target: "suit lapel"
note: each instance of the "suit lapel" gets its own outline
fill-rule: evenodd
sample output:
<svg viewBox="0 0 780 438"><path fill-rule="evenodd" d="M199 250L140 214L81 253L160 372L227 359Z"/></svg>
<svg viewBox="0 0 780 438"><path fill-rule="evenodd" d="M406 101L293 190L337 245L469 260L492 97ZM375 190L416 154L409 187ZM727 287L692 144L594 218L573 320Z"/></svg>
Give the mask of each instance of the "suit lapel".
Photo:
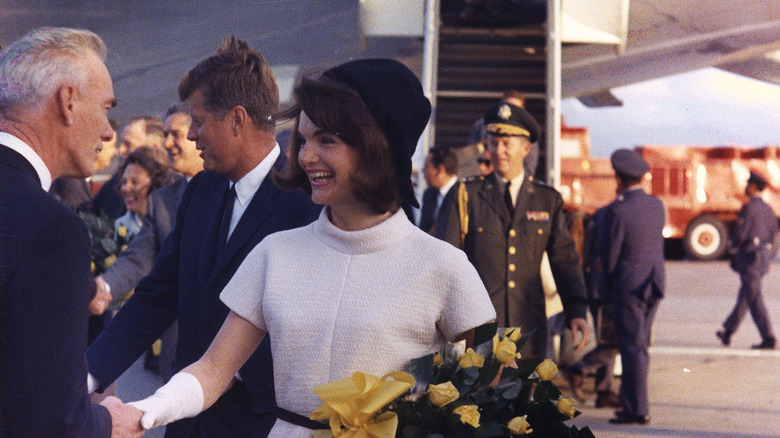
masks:
<svg viewBox="0 0 780 438"><path fill-rule="evenodd" d="M225 193L229 186L229 182L227 177L223 177L220 183L216 185L215 189L208 191L209 200L201 205L209 206L213 206L206 211L201 219L203 232L197 254L198 278L197 285L205 285L212 276L217 256L217 236L220 225L222 212L222 204Z"/></svg>
<svg viewBox="0 0 780 438"><path fill-rule="evenodd" d="M224 249L218 255L215 249L215 255L217 258L209 279L210 284L224 268L227 263L247 244L251 241L251 237L260 229L271 213L271 199L280 190L272 181L269 174L263 181L247 207L229 238Z"/></svg>

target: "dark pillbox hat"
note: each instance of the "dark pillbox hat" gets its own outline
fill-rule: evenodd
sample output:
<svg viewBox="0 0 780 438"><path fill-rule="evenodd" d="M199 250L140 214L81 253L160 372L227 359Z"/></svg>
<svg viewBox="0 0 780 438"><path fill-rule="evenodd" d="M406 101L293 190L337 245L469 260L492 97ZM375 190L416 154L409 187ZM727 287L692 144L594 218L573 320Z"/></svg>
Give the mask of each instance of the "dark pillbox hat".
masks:
<svg viewBox="0 0 780 438"><path fill-rule="evenodd" d="M612 153L610 160L613 168L617 174L635 178L640 178L649 171L649 164L644 160L640 154L633 150L629 149L619 149Z"/></svg>
<svg viewBox="0 0 780 438"><path fill-rule="evenodd" d="M523 136L528 138L531 143L535 143L538 140L541 130L539 125L531 114L524 109L508 103L501 102L490 107L486 110L483 118L486 132L494 135L503 136Z"/></svg>
<svg viewBox="0 0 780 438"><path fill-rule="evenodd" d="M409 69L399 62L391 59L362 59L348 62L324 72L323 76L336 80L349 86L358 93L387 139L396 161L396 174L402 198L414 207L419 207L411 182L411 158L416 148L417 142L428 122L431 112L430 101L425 97L420 81Z"/></svg>

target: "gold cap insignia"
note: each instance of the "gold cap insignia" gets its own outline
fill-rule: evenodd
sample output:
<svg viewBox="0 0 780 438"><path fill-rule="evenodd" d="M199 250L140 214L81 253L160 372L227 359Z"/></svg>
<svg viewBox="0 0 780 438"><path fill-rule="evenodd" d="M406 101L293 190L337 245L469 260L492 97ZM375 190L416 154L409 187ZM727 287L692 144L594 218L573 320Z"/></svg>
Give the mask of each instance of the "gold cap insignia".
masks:
<svg viewBox="0 0 780 438"><path fill-rule="evenodd" d="M504 120L508 120L511 117L512 113L511 109L508 105L504 104L504 105L500 106L497 113L498 117L499 117Z"/></svg>

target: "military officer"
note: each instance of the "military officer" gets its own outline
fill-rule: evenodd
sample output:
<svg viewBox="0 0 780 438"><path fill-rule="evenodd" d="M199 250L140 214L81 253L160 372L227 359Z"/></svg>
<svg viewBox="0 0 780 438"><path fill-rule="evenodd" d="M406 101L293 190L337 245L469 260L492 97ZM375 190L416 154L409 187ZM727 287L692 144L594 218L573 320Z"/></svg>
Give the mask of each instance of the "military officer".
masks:
<svg viewBox="0 0 780 438"><path fill-rule="evenodd" d="M618 424L645 424L649 422L649 410L648 395L649 349L652 324L660 301L664 294L665 282L663 227L665 223L665 209L660 199L644 192L640 183L650 167L636 151L621 148L612 154L611 162L617 177L618 191L622 191L622 197L615 201L607 212L603 240L599 245L602 249L601 259L607 288L611 292L615 308L614 313L615 335L621 356L623 370L619 399L622 408L610 422Z"/></svg>
<svg viewBox="0 0 780 438"><path fill-rule="evenodd" d="M725 330L715 332L724 345L728 346L732 335L737 329L748 308L762 338L762 342L752 347L759 349L774 349L776 342L767 310L762 295L761 288L763 276L768 272L772 258L771 247L778 229L778 220L773 210L761 197L761 193L768 184L767 180L757 172L751 172L744 192L749 196L749 200L740 211L730 241L730 246L735 254L731 264L732 269L740 274L741 286L735 307L723 324Z"/></svg>
<svg viewBox="0 0 780 438"><path fill-rule="evenodd" d="M544 357L547 343L547 319L545 311L545 300L540 269L544 252L548 253L554 279L563 302L565 317L579 342L578 349L585 345L590 333L585 319L587 302L583 275L578 255L564 219L561 196L556 190L534 180L524 169L523 162L533 142L537 141L540 131L539 125L526 110L511 104L502 102L488 108L484 116L488 146L495 172L485 176L479 176L461 182L458 187L457 203L450 209L443 238L466 252L469 259L478 271L495 307L499 326L521 327L524 333L534 332L530 340L521 352L524 358Z"/></svg>

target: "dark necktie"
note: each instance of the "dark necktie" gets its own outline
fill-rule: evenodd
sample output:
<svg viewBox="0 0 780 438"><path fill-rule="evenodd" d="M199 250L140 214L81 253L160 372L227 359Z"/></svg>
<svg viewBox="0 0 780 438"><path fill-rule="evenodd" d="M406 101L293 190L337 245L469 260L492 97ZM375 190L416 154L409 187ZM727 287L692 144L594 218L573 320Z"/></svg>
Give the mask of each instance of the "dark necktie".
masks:
<svg viewBox="0 0 780 438"><path fill-rule="evenodd" d="M514 206L513 204L510 190L511 182L507 182L505 185L504 196L504 201L510 214L510 217L513 216L514 210Z"/></svg>
<svg viewBox="0 0 780 438"><path fill-rule="evenodd" d="M228 234L232 217L234 203L236 196L235 183L226 193L219 233L218 241L219 249L223 249L228 238Z"/></svg>

